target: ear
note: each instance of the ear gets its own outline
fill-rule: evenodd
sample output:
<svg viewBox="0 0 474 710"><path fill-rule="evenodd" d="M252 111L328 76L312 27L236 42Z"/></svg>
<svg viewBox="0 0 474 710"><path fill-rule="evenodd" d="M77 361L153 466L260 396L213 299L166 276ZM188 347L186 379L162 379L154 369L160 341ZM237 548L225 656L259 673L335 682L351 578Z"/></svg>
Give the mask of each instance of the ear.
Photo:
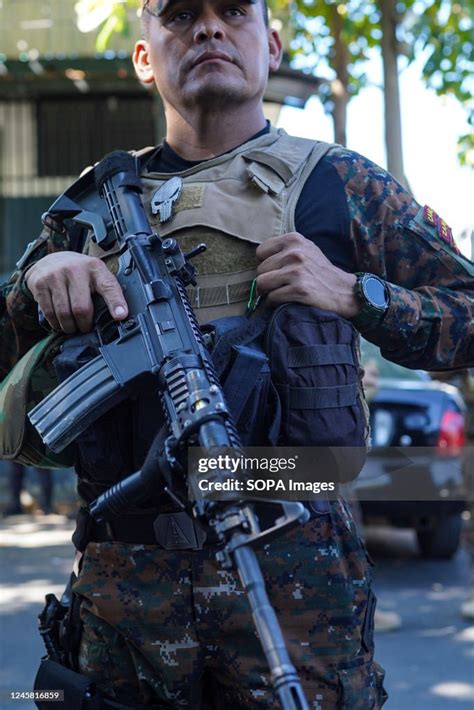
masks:
<svg viewBox="0 0 474 710"><path fill-rule="evenodd" d="M149 46L147 41L142 39L136 42L132 58L136 74L140 81L145 84L149 84L154 82L154 74L149 59Z"/></svg>
<svg viewBox="0 0 474 710"><path fill-rule="evenodd" d="M281 62L282 56L282 44L281 40L277 31L269 27L268 32L269 54L269 67L270 71L275 72L279 67Z"/></svg>

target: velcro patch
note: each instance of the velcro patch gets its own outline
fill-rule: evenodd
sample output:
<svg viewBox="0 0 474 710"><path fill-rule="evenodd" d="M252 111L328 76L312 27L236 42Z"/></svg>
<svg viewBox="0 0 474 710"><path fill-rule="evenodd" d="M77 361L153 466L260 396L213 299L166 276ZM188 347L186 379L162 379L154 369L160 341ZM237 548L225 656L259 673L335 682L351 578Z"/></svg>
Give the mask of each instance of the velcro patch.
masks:
<svg viewBox="0 0 474 710"><path fill-rule="evenodd" d="M454 240L452 230L448 225L432 208L427 205L425 205L423 209L423 218L425 222L436 229L440 238L448 244L455 252L459 254L461 253Z"/></svg>
<svg viewBox="0 0 474 710"><path fill-rule="evenodd" d="M175 206L175 211L179 212L183 210L198 208L202 207L204 199L206 185L202 184L197 184L195 185L184 185L182 194Z"/></svg>

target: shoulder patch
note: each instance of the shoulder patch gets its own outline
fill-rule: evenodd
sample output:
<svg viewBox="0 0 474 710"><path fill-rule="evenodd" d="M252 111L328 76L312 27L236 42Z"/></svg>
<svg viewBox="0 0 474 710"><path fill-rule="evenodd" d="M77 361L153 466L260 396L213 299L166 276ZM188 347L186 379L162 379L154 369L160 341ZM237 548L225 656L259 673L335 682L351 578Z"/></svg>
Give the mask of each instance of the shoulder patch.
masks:
<svg viewBox="0 0 474 710"><path fill-rule="evenodd" d="M439 237L449 245L457 254L461 253L454 240L452 230L448 225L432 208L427 205L425 205L423 209L423 221L427 224L436 229Z"/></svg>

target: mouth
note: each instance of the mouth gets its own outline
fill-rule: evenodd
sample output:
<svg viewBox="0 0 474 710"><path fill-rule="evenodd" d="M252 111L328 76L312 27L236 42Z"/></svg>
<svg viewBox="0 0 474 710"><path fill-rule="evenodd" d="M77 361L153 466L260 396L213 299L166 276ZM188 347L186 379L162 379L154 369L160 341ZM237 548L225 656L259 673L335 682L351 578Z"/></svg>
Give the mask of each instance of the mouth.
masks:
<svg viewBox="0 0 474 710"><path fill-rule="evenodd" d="M234 63L231 57L224 53L216 51L212 51L208 52L205 52L198 56L198 57L192 64L192 68L203 64L218 63L224 62L233 64Z"/></svg>

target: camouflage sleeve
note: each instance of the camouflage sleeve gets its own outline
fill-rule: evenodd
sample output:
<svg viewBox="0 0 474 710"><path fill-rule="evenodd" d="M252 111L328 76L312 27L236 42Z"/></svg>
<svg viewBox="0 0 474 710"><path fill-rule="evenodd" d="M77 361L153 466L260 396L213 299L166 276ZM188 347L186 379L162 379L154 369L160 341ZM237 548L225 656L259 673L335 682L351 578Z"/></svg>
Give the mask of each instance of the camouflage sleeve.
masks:
<svg viewBox="0 0 474 710"><path fill-rule="evenodd" d="M474 264L461 254L457 248L448 225L429 206L421 207L405 189L385 171L361 156L345 149L338 149L330 156L344 184L350 218L351 239L358 271L374 273L386 280L390 295L390 305L382 322L360 331L366 338L380 347L385 357L407 367L444 370L472 366L474 362Z"/></svg>
<svg viewBox="0 0 474 710"><path fill-rule="evenodd" d="M0 286L0 382L4 378L20 358L37 342L46 335L44 329L39 325L37 306L25 283L24 277L31 265L48 254L68 249L69 241L66 234L60 234L46 227L38 238L29 244L24 254L18 263L15 271L7 282Z"/></svg>

